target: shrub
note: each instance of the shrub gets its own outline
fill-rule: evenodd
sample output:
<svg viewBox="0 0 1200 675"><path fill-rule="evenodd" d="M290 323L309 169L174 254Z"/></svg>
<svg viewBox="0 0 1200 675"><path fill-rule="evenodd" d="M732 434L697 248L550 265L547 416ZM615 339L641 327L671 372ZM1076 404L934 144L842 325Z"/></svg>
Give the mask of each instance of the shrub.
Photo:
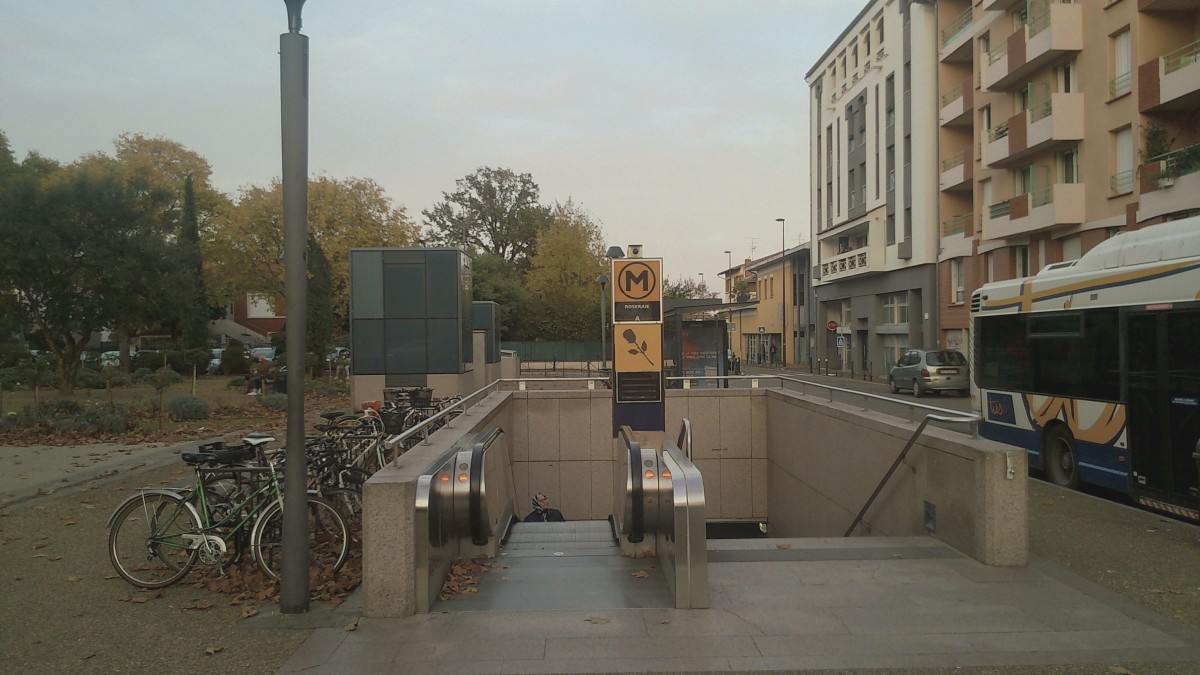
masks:
<svg viewBox="0 0 1200 675"><path fill-rule="evenodd" d="M74 400L68 399L58 399L41 402L40 409L43 415L73 415L83 413L83 408L81 404Z"/></svg>
<svg viewBox="0 0 1200 675"><path fill-rule="evenodd" d="M29 357L28 349L24 345L12 343L0 344L0 368L10 368L19 364L23 361L27 361Z"/></svg>
<svg viewBox="0 0 1200 675"><path fill-rule="evenodd" d="M96 409L88 412L88 418L96 431L106 433L122 433L131 429L133 425L123 408L119 406L113 409Z"/></svg>
<svg viewBox="0 0 1200 675"><path fill-rule="evenodd" d="M76 386L80 388L89 389L104 389L106 386L106 378L100 373L89 368L81 368L78 372L76 378Z"/></svg>
<svg viewBox="0 0 1200 675"><path fill-rule="evenodd" d="M241 374L247 372L249 366L249 362L244 348L240 345L231 345L223 351L221 358L221 372L229 374Z"/></svg>
<svg viewBox="0 0 1200 675"><path fill-rule="evenodd" d="M112 386L118 388L126 388L132 386L132 380L130 376L126 374L116 374L111 376L110 381Z"/></svg>
<svg viewBox="0 0 1200 675"><path fill-rule="evenodd" d="M179 395L171 399L167 406L170 416L176 420L198 420L207 419L211 412L209 404L201 398L191 395Z"/></svg>
<svg viewBox="0 0 1200 675"><path fill-rule="evenodd" d="M130 375L133 382L144 382L148 380L152 377L153 373L152 369L139 367Z"/></svg>
<svg viewBox="0 0 1200 675"><path fill-rule="evenodd" d="M206 349L190 349L167 352L169 367L176 372L190 377L194 367L197 374L205 374L211 357L210 351Z"/></svg>
<svg viewBox="0 0 1200 675"><path fill-rule="evenodd" d="M171 385L183 381L183 376L169 367L163 367L156 370L150 380L157 390L161 390Z"/></svg>
<svg viewBox="0 0 1200 675"><path fill-rule="evenodd" d="M265 407L276 410L287 410L288 396L285 394L277 393L265 394L260 399L260 403Z"/></svg>
<svg viewBox="0 0 1200 675"><path fill-rule="evenodd" d="M244 376L238 376L240 377L232 378L228 381L227 386L228 388L235 389L245 388L246 382Z"/></svg>
<svg viewBox="0 0 1200 675"><path fill-rule="evenodd" d="M152 371L163 367L164 353L156 351L142 351L137 353L133 356L132 363L133 367L137 370L148 370Z"/></svg>

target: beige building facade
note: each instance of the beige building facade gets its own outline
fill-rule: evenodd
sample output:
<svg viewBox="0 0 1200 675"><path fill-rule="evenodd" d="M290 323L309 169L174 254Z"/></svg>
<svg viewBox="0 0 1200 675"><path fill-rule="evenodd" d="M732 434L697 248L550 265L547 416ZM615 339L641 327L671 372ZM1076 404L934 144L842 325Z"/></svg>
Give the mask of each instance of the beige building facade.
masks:
<svg viewBox="0 0 1200 675"><path fill-rule="evenodd" d="M937 0L939 245L938 264L939 344L956 348L966 337L971 291L986 282L1032 275L1051 264L1073 260L1118 231L1200 213L1200 146L1196 146L1200 95L1200 0Z"/></svg>

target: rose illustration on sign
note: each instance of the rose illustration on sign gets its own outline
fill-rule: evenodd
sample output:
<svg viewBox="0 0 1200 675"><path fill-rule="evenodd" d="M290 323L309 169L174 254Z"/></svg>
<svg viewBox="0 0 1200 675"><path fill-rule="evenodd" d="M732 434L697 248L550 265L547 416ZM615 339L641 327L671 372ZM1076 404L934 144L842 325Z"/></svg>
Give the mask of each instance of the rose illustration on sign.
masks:
<svg viewBox="0 0 1200 675"><path fill-rule="evenodd" d="M629 355L636 355L641 354L651 365L655 365L646 352L648 345L644 340L639 345L636 334L633 329L626 329L623 333L623 337L634 347L628 350Z"/></svg>

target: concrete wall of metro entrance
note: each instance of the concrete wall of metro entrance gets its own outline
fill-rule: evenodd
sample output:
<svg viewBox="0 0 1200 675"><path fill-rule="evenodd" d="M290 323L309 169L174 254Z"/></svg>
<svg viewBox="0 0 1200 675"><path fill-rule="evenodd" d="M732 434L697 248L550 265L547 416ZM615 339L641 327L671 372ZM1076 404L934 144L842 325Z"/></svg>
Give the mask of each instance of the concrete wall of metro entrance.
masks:
<svg viewBox="0 0 1200 675"><path fill-rule="evenodd" d="M986 564L998 566L1024 566L1028 559L1027 522L1027 466L1025 453L1017 448L928 426L878 497L854 534L896 536L925 534L925 504L931 505L935 515L931 536ZM918 426L892 417L778 390L765 391L767 412L768 504L772 537L829 537L842 536Z"/></svg>
<svg viewBox="0 0 1200 675"><path fill-rule="evenodd" d="M667 438L674 439L685 416L693 425L693 459L703 475L709 520L768 520L772 537L841 537L917 426L895 418L775 389L691 390L667 391ZM417 478L464 436L499 425L512 458L514 508L518 518L528 513L531 492L545 491L569 519L603 519L613 511L617 443L611 436L611 390L496 392L468 410L460 419L432 436L429 445L418 445L367 482L364 493L364 610L369 617L404 616L415 612L414 502ZM1019 566L1027 563L1026 457L1019 449L928 427L856 531L858 535L908 536L924 534L924 504L932 504L936 514L933 536L988 565Z"/></svg>

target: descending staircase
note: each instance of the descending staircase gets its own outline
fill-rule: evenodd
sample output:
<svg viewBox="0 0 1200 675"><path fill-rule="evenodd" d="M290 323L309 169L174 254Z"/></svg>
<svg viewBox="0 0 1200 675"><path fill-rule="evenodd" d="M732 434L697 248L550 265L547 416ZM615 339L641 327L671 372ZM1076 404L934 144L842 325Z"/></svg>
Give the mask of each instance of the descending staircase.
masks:
<svg viewBox="0 0 1200 675"><path fill-rule="evenodd" d="M606 520L538 523L518 523L514 525L504 550L509 557L562 556L587 556L619 555L619 550L613 538L611 527Z"/></svg>
<svg viewBox="0 0 1200 675"><path fill-rule="evenodd" d="M630 558L621 556L608 522L603 520L556 523L517 523L496 561L498 565L480 576L477 593L460 596L436 603L433 611L512 610L551 610L556 609L674 607L673 599L654 558Z"/></svg>

